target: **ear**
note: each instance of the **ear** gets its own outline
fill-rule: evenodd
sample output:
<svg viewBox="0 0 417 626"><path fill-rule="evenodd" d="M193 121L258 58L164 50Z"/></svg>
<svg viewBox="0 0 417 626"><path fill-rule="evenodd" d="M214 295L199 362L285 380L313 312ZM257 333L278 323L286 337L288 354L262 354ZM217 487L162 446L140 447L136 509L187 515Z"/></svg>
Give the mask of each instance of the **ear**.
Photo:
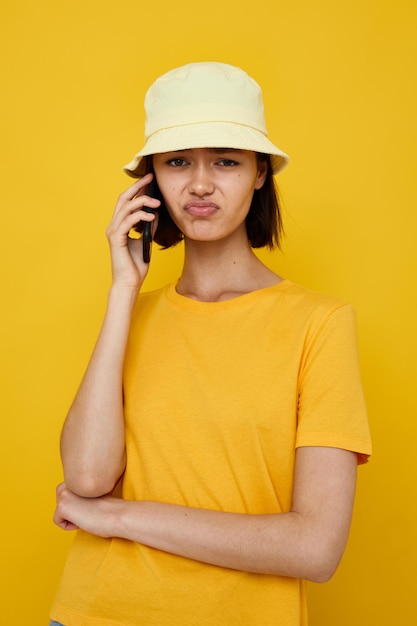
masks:
<svg viewBox="0 0 417 626"><path fill-rule="evenodd" d="M264 159L259 159L258 162L258 170L257 177L255 183L255 190L261 189L265 182L268 170L268 162Z"/></svg>

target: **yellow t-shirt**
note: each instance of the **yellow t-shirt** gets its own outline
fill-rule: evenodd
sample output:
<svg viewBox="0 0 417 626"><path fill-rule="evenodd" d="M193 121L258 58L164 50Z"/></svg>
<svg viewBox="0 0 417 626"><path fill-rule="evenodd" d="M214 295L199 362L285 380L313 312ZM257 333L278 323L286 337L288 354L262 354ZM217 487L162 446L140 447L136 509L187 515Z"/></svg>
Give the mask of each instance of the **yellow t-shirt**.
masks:
<svg viewBox="0 0 417 626"><path fill-rule="evenodd" d="M354 312L349 304L309 291L286 280L278 284L224 302L206 303L179 296L173 285L140 296L134 313L126 359L124 380L127 464L121 492L125 499L151 500L224 511L254 514L286 512L291 504L295 448L299 446L331 446L355 451L362 463L372 451L359 373ZM66 626L305 626L307 622L303 580L254 574L203 564L120 539L102 539L79 531L72 547L51 615Z"/></svg>

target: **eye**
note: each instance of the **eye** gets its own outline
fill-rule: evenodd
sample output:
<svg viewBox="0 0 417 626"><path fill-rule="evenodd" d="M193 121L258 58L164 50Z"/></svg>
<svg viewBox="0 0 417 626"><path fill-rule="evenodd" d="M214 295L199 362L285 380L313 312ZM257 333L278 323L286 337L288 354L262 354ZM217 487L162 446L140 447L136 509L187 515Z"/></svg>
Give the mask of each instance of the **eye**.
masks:
<svg viewBox="0 0 417 626"><path fill-rule="evenodd" d="M234 160L225 158L219 161L218 164L224 167L232 167L238 165L238 162Z"/></svg>
<svg viewBox="0 0 417 626"><path fill-rule="evenodd" d="M187 164L187 162L185 159L178 157L174 158L173 158L167 161L167 164L173 167L179 167L183 166Z"/></svg>

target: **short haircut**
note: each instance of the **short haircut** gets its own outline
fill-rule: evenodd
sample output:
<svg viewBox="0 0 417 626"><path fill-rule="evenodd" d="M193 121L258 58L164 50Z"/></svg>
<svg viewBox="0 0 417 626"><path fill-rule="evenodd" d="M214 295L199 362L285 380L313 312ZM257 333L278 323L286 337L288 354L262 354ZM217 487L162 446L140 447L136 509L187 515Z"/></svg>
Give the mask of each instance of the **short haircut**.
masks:
<svg viewBox="0 0 417 626"><path fill-rule="evenodd" d="M262 187L255 191L246 220L246 229L249 242L252 248L268 247L272 249L276 247L280 248L283 232L283 225L278 191L273 175L269 155L257 153L257 157L260 162L267 162L267 173L265 181ZM161 205L158 209L158 225L154 237L155 242L159 244L163 249L167 249L179 243L183 238L183 234L174 222L169 214L162 196L155 180L155 190L153 195L161 201ZM153 172L152 156L148 156L143 158L146 160L146 173Z"/></svg>

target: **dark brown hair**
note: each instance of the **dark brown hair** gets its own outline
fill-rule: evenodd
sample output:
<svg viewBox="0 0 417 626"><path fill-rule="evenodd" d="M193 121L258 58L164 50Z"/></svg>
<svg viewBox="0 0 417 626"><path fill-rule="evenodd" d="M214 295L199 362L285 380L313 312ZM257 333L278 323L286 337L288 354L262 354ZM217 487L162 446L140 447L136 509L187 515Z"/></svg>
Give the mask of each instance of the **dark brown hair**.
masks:
<svg viewBox="0 0 417 626"><path fill-rule="evenodd" d="M260 162L266 161L268 166L265 183L259 190L255 190L252 201L246 220L246 228L249 242L252 248L270 247L268 248L280 247L283 231L283 227L278 192L272 172L269 156L265 154L256 154ZM164 250L177 244L183 239L183 235L170 216L158 187L156 184L154 196L161 200L161 205L158 209L159 220L154 239ZM152 155L143 158L146 162L146 173L153 172Z"/></svg>

